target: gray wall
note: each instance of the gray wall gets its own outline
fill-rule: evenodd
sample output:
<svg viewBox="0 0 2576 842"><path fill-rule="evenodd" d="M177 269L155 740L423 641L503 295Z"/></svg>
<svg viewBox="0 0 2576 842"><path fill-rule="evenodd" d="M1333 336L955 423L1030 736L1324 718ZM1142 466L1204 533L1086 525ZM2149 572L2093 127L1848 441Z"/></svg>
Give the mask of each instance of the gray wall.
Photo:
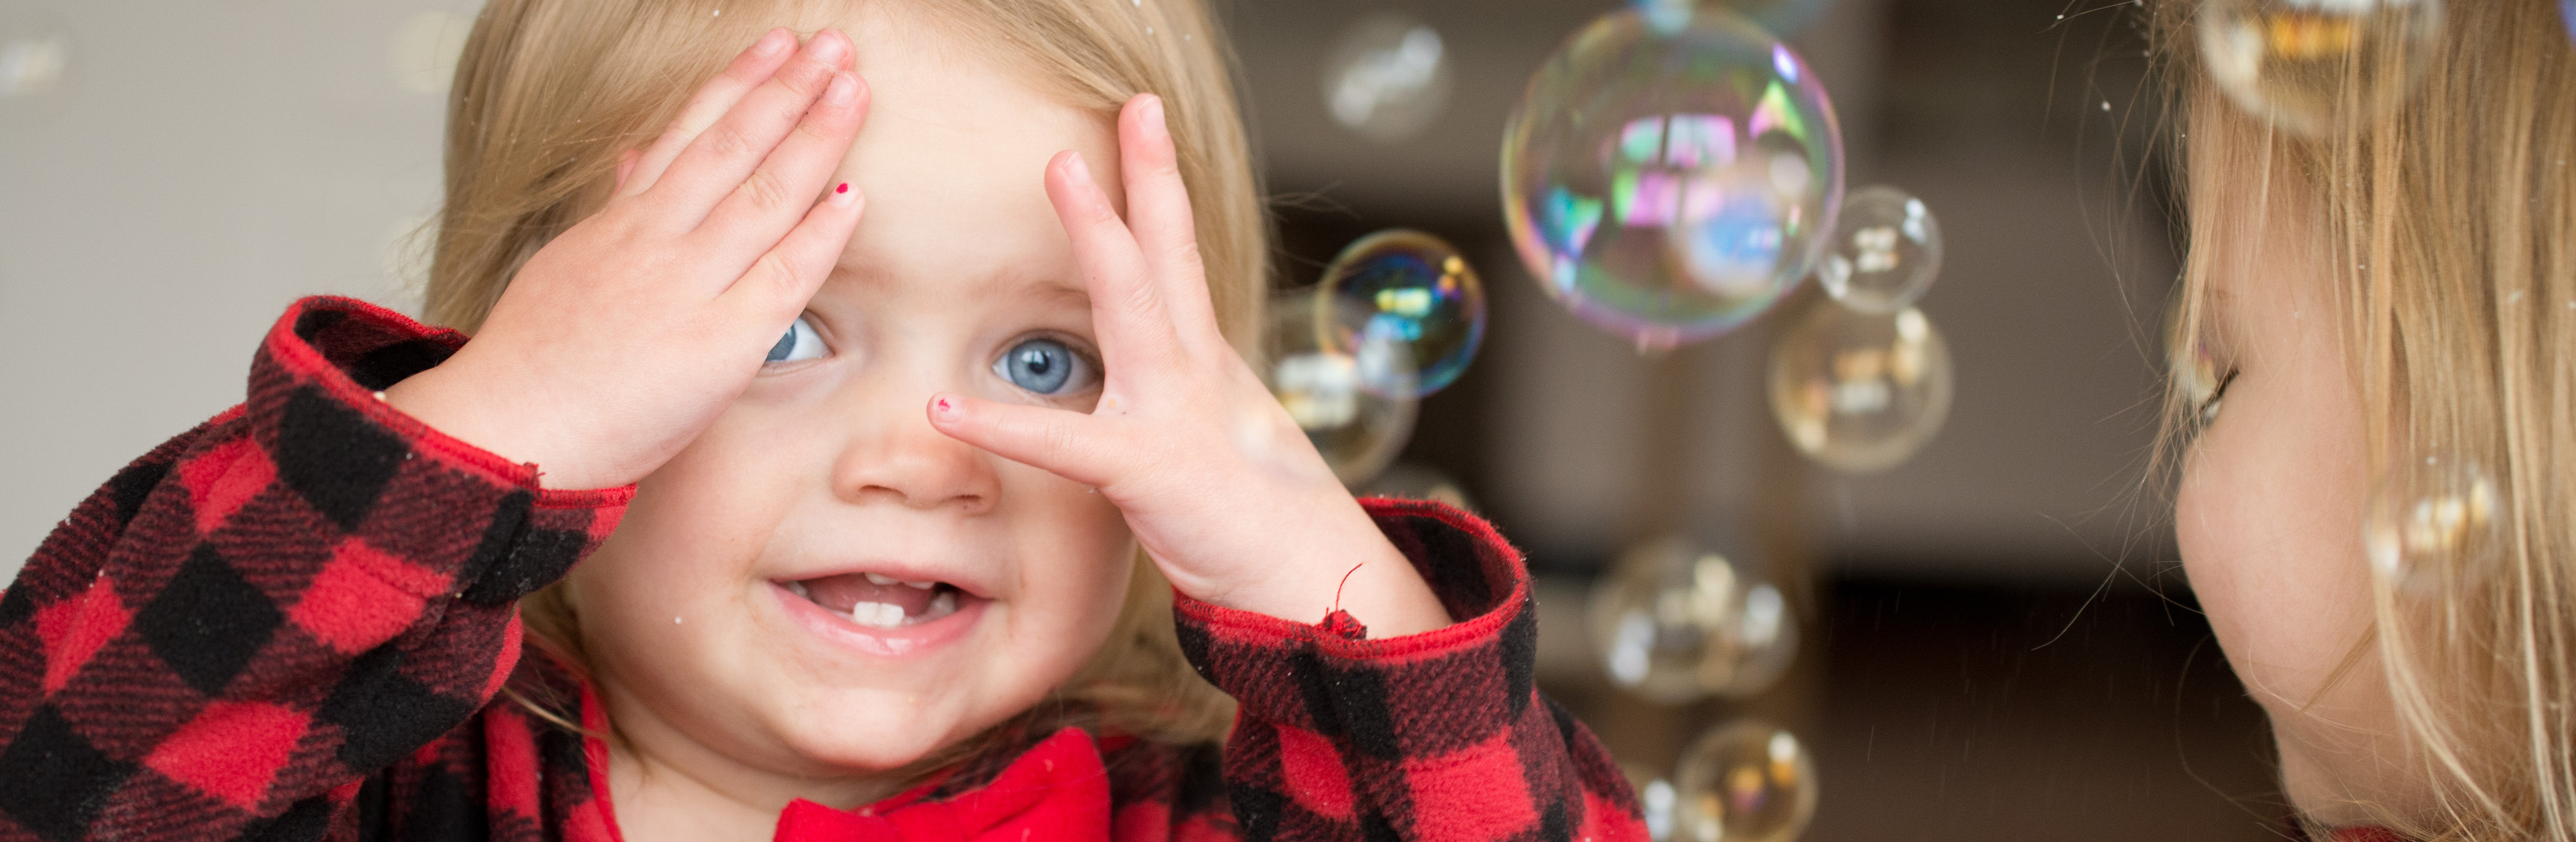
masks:
<svg viewBox="0 0 2576 842"><path fill-rule="evenodd" d="M0 0L15 21L37 11L64 22L74 37L72 74L50 107L0 110L0 381L0 572L10 572L71 506L126 461L241 399L251 351L285 304L306 293L349 294L410 309L392 270L396 244L436 203L445 77L418 67L436 52L437 26L421 33L420 15L469 14L480 4L465 0L144 2Z"/></svg>

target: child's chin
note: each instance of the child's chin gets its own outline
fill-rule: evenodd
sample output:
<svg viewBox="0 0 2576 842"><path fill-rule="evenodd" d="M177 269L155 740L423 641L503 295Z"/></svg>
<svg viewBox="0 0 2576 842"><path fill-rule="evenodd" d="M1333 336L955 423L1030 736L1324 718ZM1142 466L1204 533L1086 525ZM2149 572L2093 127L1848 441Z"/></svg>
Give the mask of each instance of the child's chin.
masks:
<svg viewBox="0 0 2576 842"><path fill-rule="evenodd" d="M797 751L815 764L859 774L889 771L915 763L934 753L947 742L936 735L944 735L945 729L925 727L908 728L871 722L850 724L846 727L818 729L814 732L801 735L791 743Z"/></svg>
<svg viewBox="0 0 2576 842"><path fill-rule="evenodd" d="M951 742L961 733L973 733L972 723L961 722L930 702L935 695L873 689L826 694L799 708L813 712L782 724L787 744L799 754L820 765L861 772L894 769L919 761Z"/></svg>

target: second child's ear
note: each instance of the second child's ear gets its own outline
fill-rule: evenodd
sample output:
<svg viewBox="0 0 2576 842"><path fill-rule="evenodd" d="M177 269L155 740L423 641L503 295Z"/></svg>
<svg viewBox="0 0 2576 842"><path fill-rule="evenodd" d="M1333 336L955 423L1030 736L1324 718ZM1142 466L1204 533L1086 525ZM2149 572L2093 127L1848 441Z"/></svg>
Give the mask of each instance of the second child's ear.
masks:
<svg viewBox="0 0 2576 842"><path fill-rule="evenodd" d="M641 157L642 151L638 149L630 149L621 153L616 171L615 182L616 189L621 192Z"/></svg>

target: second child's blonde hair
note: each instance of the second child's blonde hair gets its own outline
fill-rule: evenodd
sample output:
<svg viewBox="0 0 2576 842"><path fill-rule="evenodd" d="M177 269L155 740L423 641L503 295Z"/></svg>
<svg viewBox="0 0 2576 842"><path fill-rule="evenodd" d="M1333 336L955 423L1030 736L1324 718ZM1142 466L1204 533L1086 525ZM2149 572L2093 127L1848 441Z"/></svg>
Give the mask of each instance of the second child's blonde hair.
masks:
<svg viewBox="0 0 2576 842"><path fill-rule="evenodd" d="M2395 703L2410 781L2424 789L2431 813L2364 803L2389 830L2419 840L2576 839L2576 568L2576 168L2576 57L2556 4L2547 0L2470 0L2446 3L2447 28L2404 108L2312 138L2268 126L2229 101L2194 54L2195 1L2154 5L2154 27L2190 152L2188 183L2206 190L2271 191L2292 201L2228 201L2213 195L2189 196L2190 248L2177 316L2182 336L2192 336L2212 294L2211 272L2224 242L2322 231L2365 419L2372 476L2433 454L2483 463L2502 493L2503 540L2496 564L2428 595L2399 590L2377 576L2373 634L2347 660L2342 680L2383 680ZM2347 87L2366 75L2403 72L2390 55L2364 56L2344 68ZM2169 405L2169 431L2190 428L2195 414L2178 387ZM2315 224L2262 219L2266 207L2316 208ZM2377 654L2380 670L2349 670L2367 654Z"/></svg>
<svg viewBox="0 0 2576 842"><path fill-rule="evenodd" d="M445 190L425 297L426 320L472 333L482 322L512 276L540 248L603 204L620 152L645 147L672 121L691 94L762 33L781 22L809 34L871 0L492 0L477 19L461 59L449 105ZM1268 268L1266 221L1222 35L1201 0L918 0L893 8L901 20L960 33L992 47L984 53L1061 103L1108 118L1138 92L1160 94L1195 213L1197 238L1218 323L1238 352L1255 349ZM1194 675L1173 638L1170 585L1139 552L1131 587L1108 642L1049 703L1021 718L1021 725L1084 724L1171 743L1218 739L1232 717L1233 702ZM521 600L531 644L579 666L584 662L577 618L558 583ZM972 741L917 764L916 771L957 760L978 748Z"/></svg>

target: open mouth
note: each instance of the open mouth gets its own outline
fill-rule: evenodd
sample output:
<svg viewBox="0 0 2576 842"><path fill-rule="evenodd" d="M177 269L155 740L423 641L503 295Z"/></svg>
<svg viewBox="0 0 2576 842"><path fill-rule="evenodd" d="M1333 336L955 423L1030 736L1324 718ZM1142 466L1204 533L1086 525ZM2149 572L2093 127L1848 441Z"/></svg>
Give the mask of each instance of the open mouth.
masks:
<svg viewBox="0 0 2576 842"><path fill-rule="evenodd" d="M943 582L909 582L874 573L851 573L778 583L782 588L858 625L871 628L892 629L935 621L958 612L961 600L975 599L954 586Z"/></svg>

